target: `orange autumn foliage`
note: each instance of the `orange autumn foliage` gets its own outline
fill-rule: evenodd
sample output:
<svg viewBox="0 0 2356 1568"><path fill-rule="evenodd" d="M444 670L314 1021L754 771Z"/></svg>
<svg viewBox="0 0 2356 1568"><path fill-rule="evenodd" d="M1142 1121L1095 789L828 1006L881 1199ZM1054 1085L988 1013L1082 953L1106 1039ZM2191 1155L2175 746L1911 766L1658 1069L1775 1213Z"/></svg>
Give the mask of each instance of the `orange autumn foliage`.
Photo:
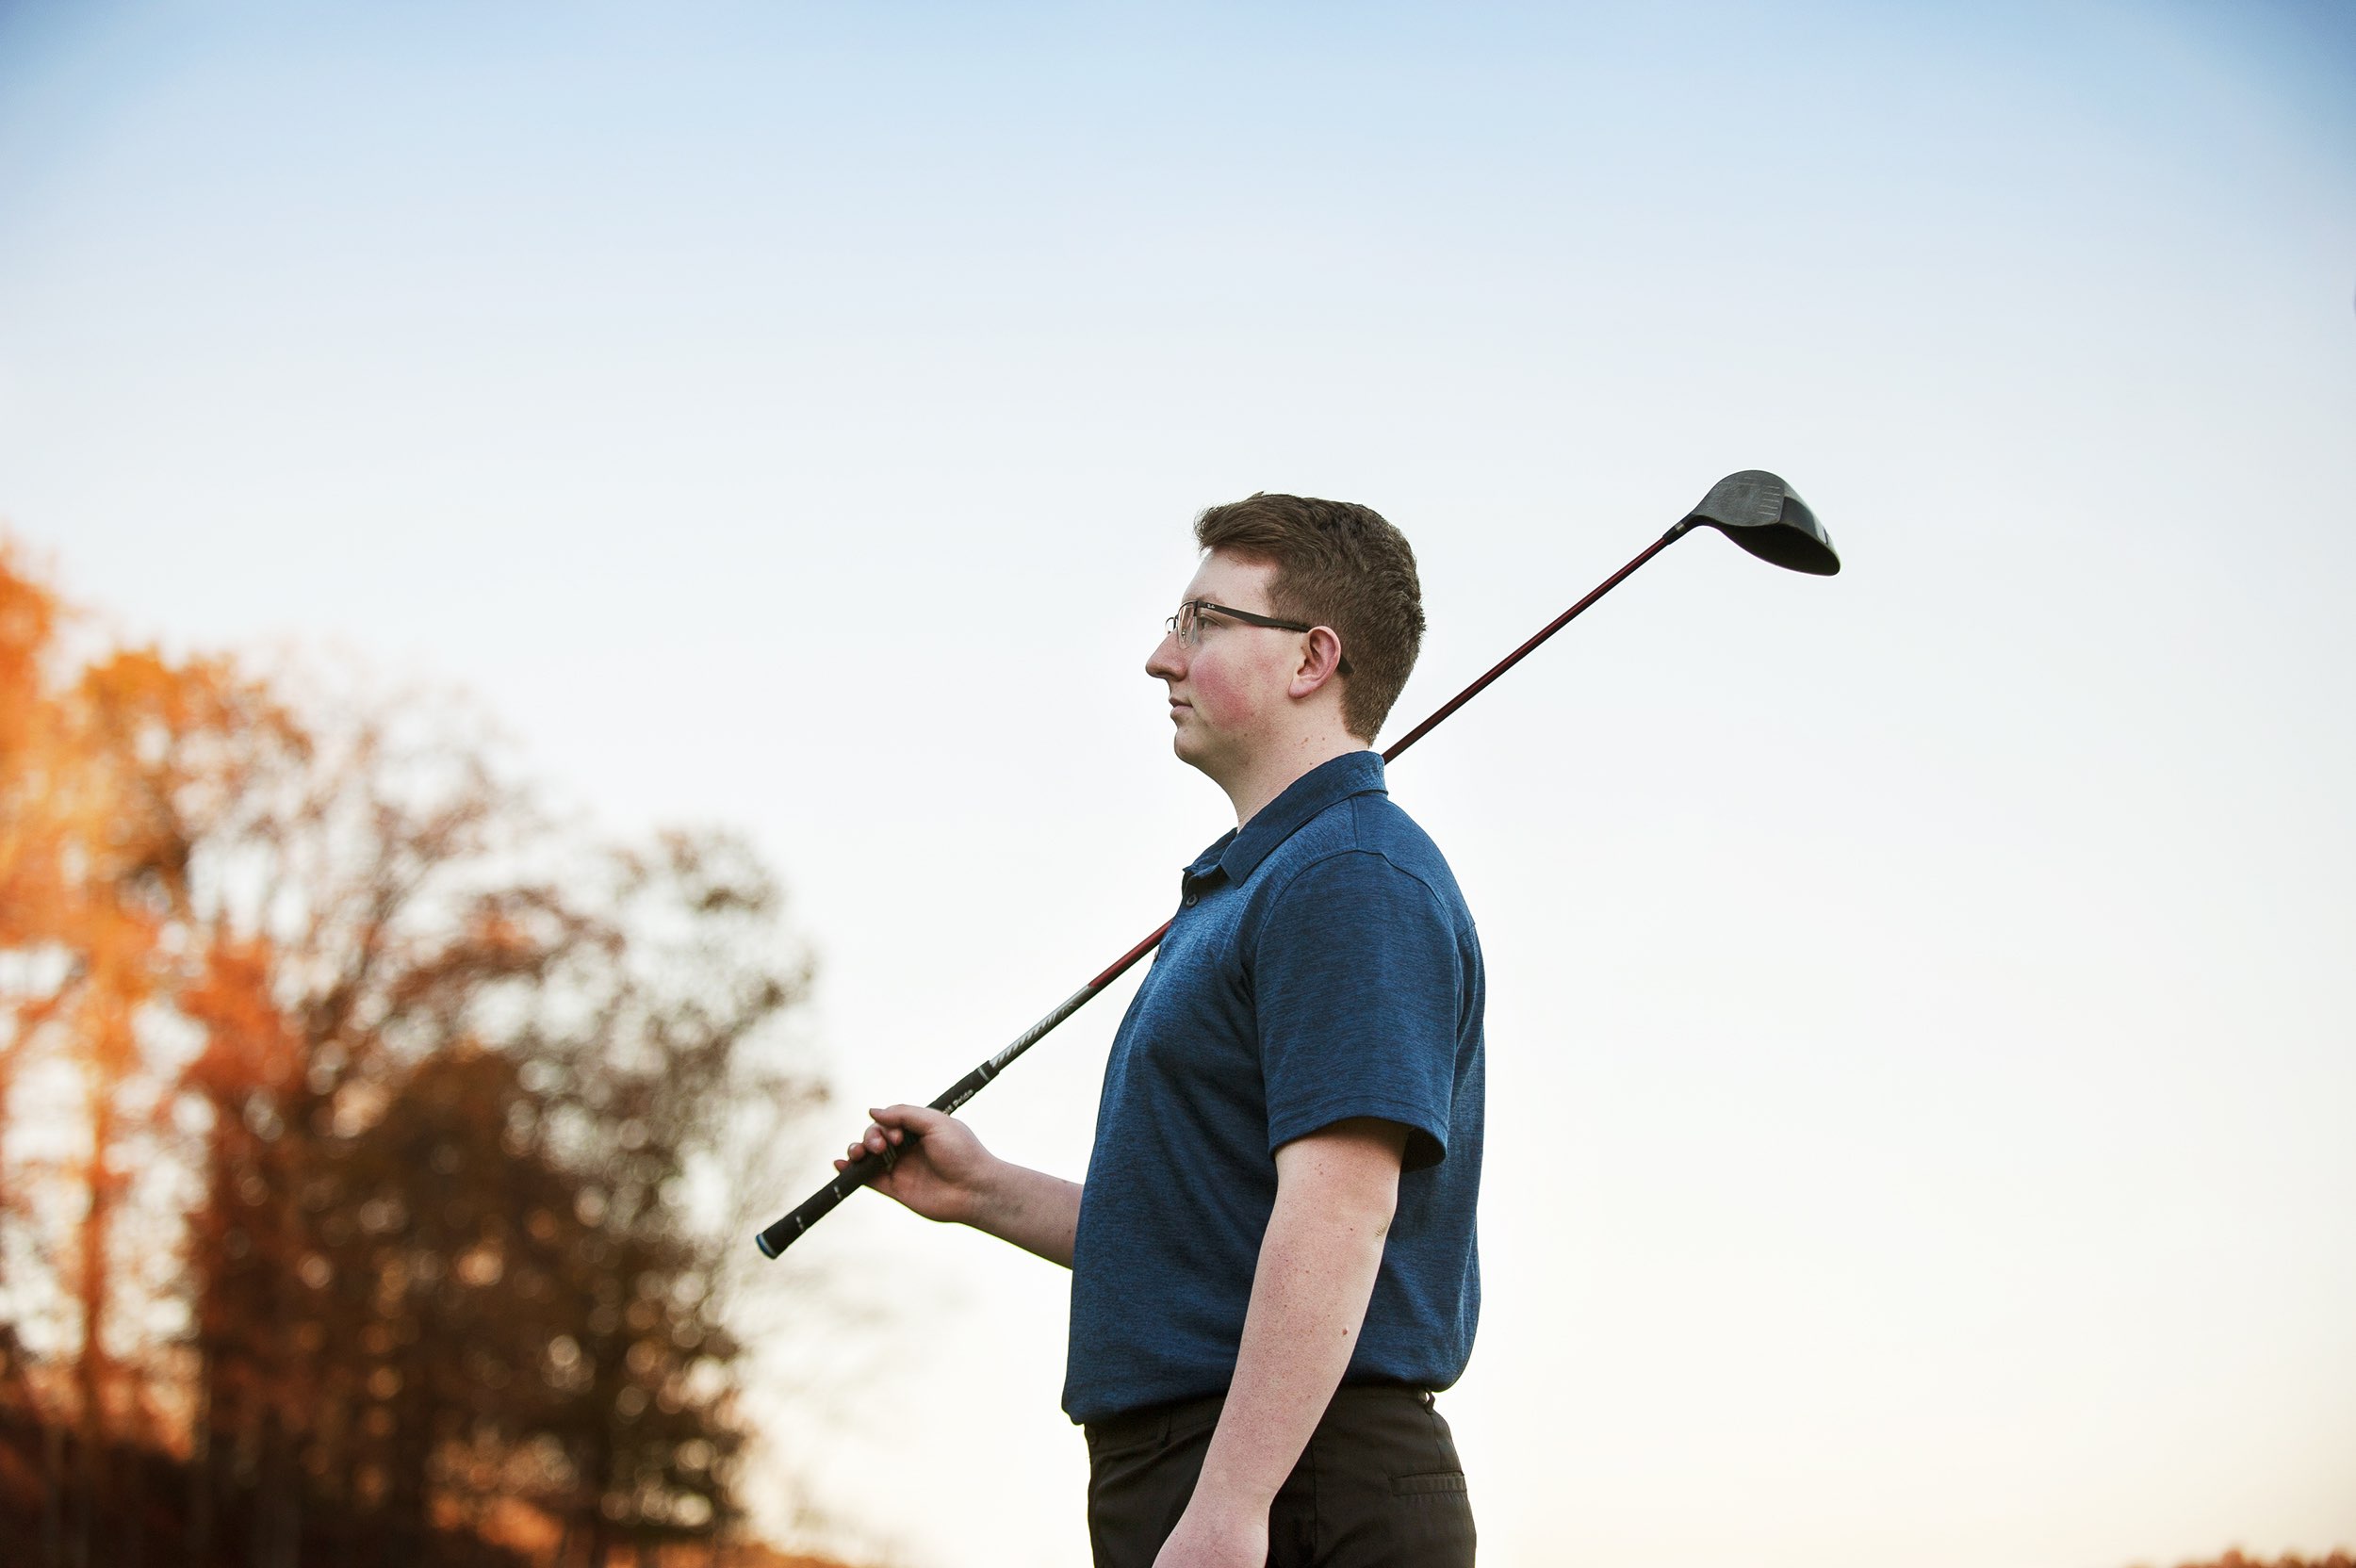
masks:
<svg viewBox="0 0 2356 1568"><path fill-rule="evenodd" d="M737 1404L742 1354L726 1316L736 1236L690 1213L692 1193L731 1191L822 1095L770 1029L802 996L805 964L777 933L775 883L725 835L671 835L624 850L555 830L448 712L288 691L221 659L175 660L145 647L67 656L68 612L14 554L0 549L0 1249L23 1277L0 1280L0 1539L47 1542L60 1560L243 1563L336 1560L365 1541L375 1560L425 1564L747 1561L735 1493L748 1435Z"/></svg>

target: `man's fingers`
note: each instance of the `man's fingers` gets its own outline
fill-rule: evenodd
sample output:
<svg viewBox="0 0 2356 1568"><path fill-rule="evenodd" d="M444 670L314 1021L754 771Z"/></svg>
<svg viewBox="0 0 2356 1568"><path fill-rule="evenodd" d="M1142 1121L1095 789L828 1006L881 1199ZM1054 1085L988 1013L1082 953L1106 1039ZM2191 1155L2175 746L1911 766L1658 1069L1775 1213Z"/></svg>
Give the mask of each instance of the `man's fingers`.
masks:
<svg viewBox="0 0 2356 1568"><path fill-rule="evenodd" d="M925 1106L899 1104L885 1107L869 1107L869 1114L875 1119L858 1141L846 1147L846 1158L834 1162L838 1171L862 1159L881 1160L886 1174L893 1170L911 1138L921 1139L950 1119Z"/></svg>
<svg viewBox="0 0 2356 1568"><path fill-rule="evenodd" d="M944 1115L926 1106L905 1104L897 1104L887 1107L870 1107L870 1115L879 1126L896 1132L904 1131L921 1138L948 1119Z"/></svg>
<svg viewBox="0 0 2356 1568"><path fill-rule="evenodd" d="M868 1158L881 1159L887 1173L895 1167L904 1144L910 1134L900 1125L886 1126L879 1122L870 1126L859 1140L847 1146L845 1159L835 1162L837 1169L843 1168L847 1164ZM871 1115L880 1118L891 1117L915 1108L902 1106L887 1108L871 1108Z"/></svg>

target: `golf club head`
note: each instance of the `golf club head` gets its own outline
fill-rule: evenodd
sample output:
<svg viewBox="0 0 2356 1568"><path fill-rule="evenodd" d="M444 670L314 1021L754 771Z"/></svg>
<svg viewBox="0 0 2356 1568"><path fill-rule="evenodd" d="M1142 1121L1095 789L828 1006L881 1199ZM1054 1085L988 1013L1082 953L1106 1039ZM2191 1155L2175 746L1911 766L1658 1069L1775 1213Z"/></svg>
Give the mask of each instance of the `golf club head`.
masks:
<svg viewBox="0 0 2356 1568"><path fill-rule="evenodd" d="M1835 575L1841 564L1826 532L1809 509L1779 476L1763 470L1746 470L1728 475L1717 482L1684 521L1716 528L1746 551L1781 567L1813 575Z"/></svg>

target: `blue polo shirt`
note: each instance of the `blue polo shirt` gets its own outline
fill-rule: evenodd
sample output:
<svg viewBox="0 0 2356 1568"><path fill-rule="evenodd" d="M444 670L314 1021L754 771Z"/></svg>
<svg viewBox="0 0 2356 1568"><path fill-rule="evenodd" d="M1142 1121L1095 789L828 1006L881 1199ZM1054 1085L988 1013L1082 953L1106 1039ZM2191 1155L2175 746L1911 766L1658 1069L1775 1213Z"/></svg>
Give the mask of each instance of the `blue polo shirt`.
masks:
<svg viewBox="0 0 2356 1568"><path fill-rule="evenodd" d="M1347 1118L1380 1117L1409 1129L1399 1202L1366 1320L1344 1380L1446 1388L1460 1377L1471 1350L1480 1298L1475 1229L1483 1096L1483 971L1474 924L1440 851L1385 792L1381 757L1363 750L1322 763L1186 868L1174 920L1117 1034L1108 1063L1076 1233L1065 1408L1075 1423L1098 1420L1141 1406L1224 1392L1232 1379L1260 1248L1276 1195L1276 1150Z"/></svg>

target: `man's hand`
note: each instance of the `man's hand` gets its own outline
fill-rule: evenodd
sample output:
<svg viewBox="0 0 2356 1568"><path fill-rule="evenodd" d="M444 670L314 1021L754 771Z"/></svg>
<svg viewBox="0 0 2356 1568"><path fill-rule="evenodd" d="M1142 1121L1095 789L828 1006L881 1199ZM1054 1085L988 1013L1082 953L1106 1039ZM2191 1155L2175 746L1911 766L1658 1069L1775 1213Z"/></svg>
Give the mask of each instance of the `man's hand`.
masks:
<svg viewBox="0 0 2356 1568"><path fill-rule="evenodd" d="M1217 1511L1205 1506L1198 1494L1158 1552L1153 1568L1266 1568L1268 1552L1268 1510L1265 1503L1257 1509Z"/></svg>
<svg viewBox="0 0 2356 1568"><path fill-rule="evenodd" d="M923 1217L938 1222L970 1223L990 1185L996 1160L965 1123L927 1107L901 1104L869 1110L873 1121L859 1141L848 1146L849 1157L889 1158L892 1168L872 1180L869 1185ZM847 1157L833 1162L838 1172L851 1163Z"/></svg>
<svg viewBox="0 0 2356 1568"><path fill-rule="evenodd" d="M873 1188L930 1220L971 1225L1067 1267L1071 1266L1082 1186L995 1158L963 1122L927 1107L900 1104L869 1111L875 1119L860 1141L848 1146L848 1156L893 1157L892 1168L872 1180ZM846 1158L834 1161L837 1171L850 1164Z"/></svg>

